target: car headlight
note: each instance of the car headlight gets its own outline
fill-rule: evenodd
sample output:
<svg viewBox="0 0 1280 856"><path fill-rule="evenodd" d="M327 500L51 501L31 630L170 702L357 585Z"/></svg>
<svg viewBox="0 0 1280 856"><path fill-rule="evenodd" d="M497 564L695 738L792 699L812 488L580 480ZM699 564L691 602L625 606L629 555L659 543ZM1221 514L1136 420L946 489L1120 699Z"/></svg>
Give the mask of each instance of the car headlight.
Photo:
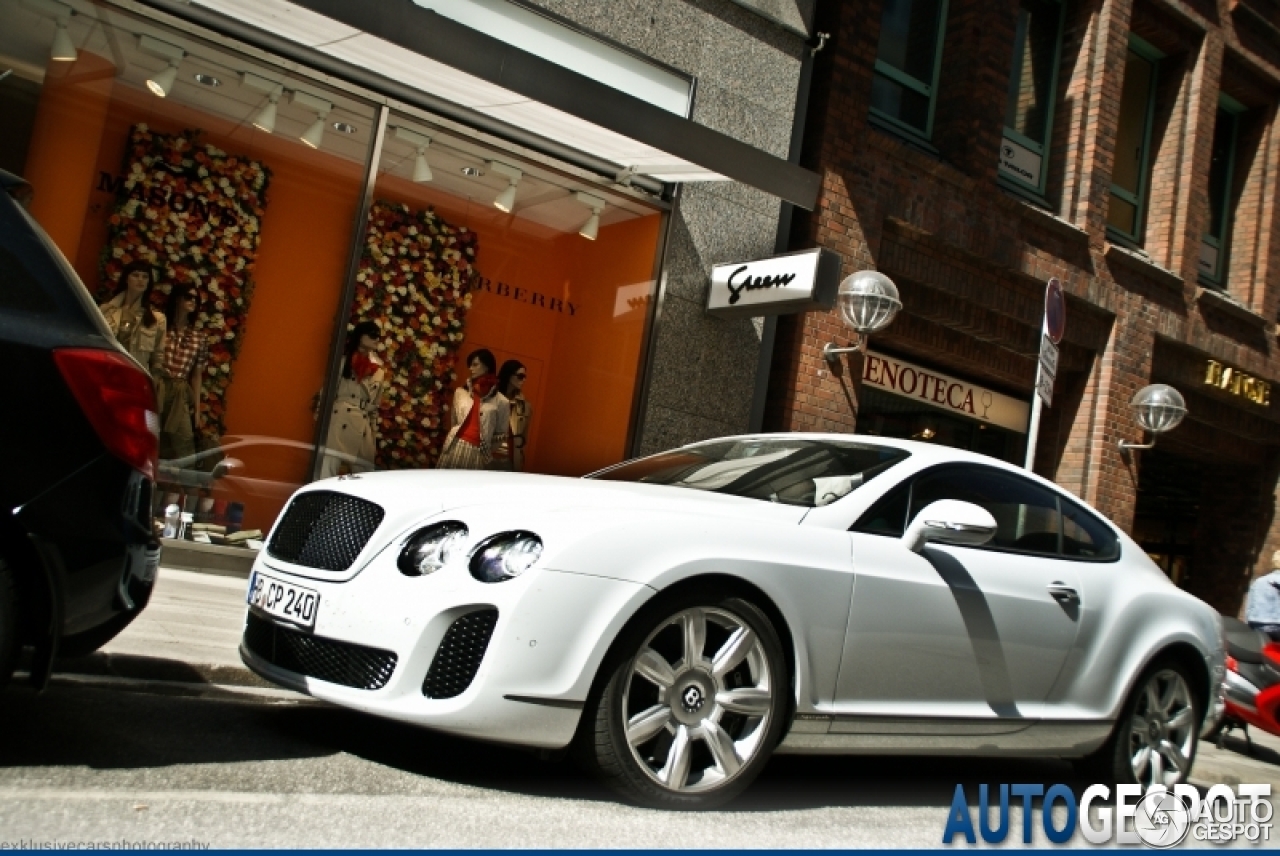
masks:
<svg viewBox="0 0 1280 856"><path fill-rule="evenodd" d="M408 576L420 576L434 573L450 562L459 552L469 532L466 526L459 522L450 521L431 525L423 529L407 540L401 552L397 563L401 572Z"/></svg>
<svg viewBox="0 0 1280 856"><path fill-rule="evenodd" d="M470 563L470 571L473 577L482 582L494 583L512 579L520 575L535 563L541 555L543 547L541 539L535 534L525 531L513 531L496 535L482 542L472 555Z"/></svg>

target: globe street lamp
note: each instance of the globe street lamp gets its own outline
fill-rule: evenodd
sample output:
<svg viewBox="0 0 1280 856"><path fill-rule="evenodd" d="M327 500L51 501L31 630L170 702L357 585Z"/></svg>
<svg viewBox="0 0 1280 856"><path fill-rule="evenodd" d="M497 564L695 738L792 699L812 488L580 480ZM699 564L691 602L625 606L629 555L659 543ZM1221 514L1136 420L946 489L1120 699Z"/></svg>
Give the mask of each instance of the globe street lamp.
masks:
<svg viewBox="0 0 1280 856"><path fill-rule="evenodd" d="M855 332L854 344L850 347L838 347L833 341L823 348L823 357L829 364L836 365L840 355L860 351L865 353L867 340L870 334L883 329L890 324L902 306L897 287L888 277L878 271L864 270L851 275L840 283L837 294L837 303L843 322Z"/></svg>
<svg viewBox="0 0 1280 856"><path fill-rule="evenodd" d="M1152 449L1159 435L1171 430L1179 425L1187 412L1185 401L1180 393L1172 387L1164 384L1152 384L1138 391L1130 403L1138 422L1143 429L1152 434L1151 442L1145 444L1131 443L1124 440L1118 441L1122 454L1132 450Z"/></svg>

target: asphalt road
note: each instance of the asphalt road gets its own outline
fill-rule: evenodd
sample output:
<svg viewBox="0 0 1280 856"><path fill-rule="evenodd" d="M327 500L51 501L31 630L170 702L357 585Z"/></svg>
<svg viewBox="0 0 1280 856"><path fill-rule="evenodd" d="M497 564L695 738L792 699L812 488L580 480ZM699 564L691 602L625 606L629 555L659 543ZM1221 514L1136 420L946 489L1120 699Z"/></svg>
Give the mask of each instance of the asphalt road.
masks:
<svg viewBox="0 0 1280 856"><path fill-rule="evenodd" d="M955 784L1018 782L1088 784L1073 780L1071 767L1064 762L891 758L775 758L755 785L729 809L695 815L652 811L625 806L568 762L542 760L522 751L456 739L313 702L290 693L221 685L240 681L230 665L177 660L183 638L199 649L226 631L211 615L235 622L243 583L168 574L148 623L131 629L96 666L64 665L96 676L63 675L40 697L18 684L0 694L0 843L84 842L197 842L219 847L456 847L790 848L939 847ZM1269 781L1280 792L1280 741L1264 736L1247 757L1243 742L1231 737L1225 750L1203 745L1193 778L1198 784ZM183 631L184 601L205 635ZM1014 810L1012 844L1022 824ZM174 645L158 648L167 633Z"/></svg>

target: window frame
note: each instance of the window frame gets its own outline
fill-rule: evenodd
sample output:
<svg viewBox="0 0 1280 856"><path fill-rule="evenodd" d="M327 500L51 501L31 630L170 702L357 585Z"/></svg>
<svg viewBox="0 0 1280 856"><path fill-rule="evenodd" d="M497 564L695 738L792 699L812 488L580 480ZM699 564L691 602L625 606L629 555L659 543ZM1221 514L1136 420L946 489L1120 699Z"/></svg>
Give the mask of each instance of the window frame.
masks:
<svg viewBox="0 0 1280 856"><path fill-rule="evenodd" d="M997 169L997 180L1008 189L1022 195L1029 195L1038 203L1047 204L1046 193L1049 153L1052 147L1052 137L1056 108L1057 94L1066 16L1066 0L1043 0L1058 5L1058 19L1048 91L1048 102L1044 124L1044 144L1037 143L1006 124L1002 125L1002 139L1006 138L1019 145L1039 155L1041 159L1040 178L1037 186ZM1025 27L1016 33L1013 56L1015 63L1022 54L1028 33ZM1015 76L1011 67L1009 89L1006 90L1006 103L1014 82Z"/></svg>
<svg viewBox="0 0 1280 856"><path fill-rule="evenodd" d="M1200 270L1197 279L1204 284L1222 290L1225 286L1227 264L1229 260L1229 239L1232 229L1235 211L1231 204L1235 167L1238 154L1241 118L1248 108L1225 93L1219 92L1218 109L1230 116L1231 126L1227 165L1222 192L1223 197L1220 201L1223 213L1220 234L1216 235L1206 232L1202 237L1202 244L1212 247L1217 253L1215 269L1211 272Z"/></svg>
<svg viewBox="0 0 1280 856"><path fill-rule="evenodd" d="M1106 227L1107 239L1125 246L1140 247L1144 241L1147 222L1147 204L1150 190L1152 137L1156 103L1160 79L1160 63L1167 57L1164 53L1131 32L1128 37L1127 49L1153 65L1151 83L1144 112L1142 142L1142 154L1140 160L1138 193L1135 195L1109 181L1109 196L1113 195L1135 207L1135 235L1123 232L1108 221Z"/></svg>
<svg viewBox="0 0 1280 856"><path fill-rule="evenodd" d="M1063 492L1055 486L1041 484L1017 472L976 462L949 462L929 466L913 474L887 490L869 505L848 529L852 533L901 539L912 522L911 512L916 484L921 478L937 475L951 469L980 469L1025 482L1054 496L1058 520L1057 531L1058 539L1057 552L1053 553L994 546L990 543L962 548L1055 560L1106 564L1119 562L1124 554L1123 541L1113 526L1081 501L1072 497L1064 497ZM1096 558L1064 554L1065 526L1063 508L1065 499L1089 517L1113 537L1116 547L1114 556ZM902 532L896 535L859 528L868 515L881 503L905 485L907 490L907 508Z"/></svg>
<svg viewBox="0 0 1280 856"><path fill-rule="evenodd" d="M877 41L877 55L873 65L873 87L875 75L879 75L928 99L926 127L923 131L869 104L869 118L873 124L880 125L893 132L904 134L916 141L928 144L932 137L937 100L936 96L941 70L943 52L949 8L949 0L940 0L936 33L932 80L926 84L879 58L879 41ZM882 2L881 11L881 26L883 27L884 6Z"/></svg>

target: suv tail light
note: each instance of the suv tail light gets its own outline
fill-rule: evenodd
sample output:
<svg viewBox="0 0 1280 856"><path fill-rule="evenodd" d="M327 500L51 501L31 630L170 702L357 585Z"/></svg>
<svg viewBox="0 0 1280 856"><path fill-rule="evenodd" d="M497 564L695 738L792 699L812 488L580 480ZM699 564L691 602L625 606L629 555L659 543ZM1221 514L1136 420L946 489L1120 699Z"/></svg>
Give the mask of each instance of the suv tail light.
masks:
<svg viewBox="0 0 1280 856"><path fill-rule="evenodd" d="M110 452L151 479L156 478L159 425L155 395L150 377L124 355L108 349L55 349L54 359L64 379L85 415L103 443Z"/></svg>

